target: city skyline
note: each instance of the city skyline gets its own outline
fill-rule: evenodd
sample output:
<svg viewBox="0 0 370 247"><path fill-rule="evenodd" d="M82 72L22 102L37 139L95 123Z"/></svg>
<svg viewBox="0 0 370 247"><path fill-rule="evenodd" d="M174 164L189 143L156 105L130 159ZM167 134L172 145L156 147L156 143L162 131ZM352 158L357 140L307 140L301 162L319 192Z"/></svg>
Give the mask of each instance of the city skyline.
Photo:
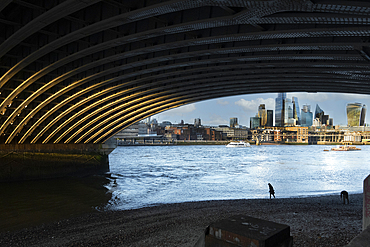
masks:
<svg viewBox="0 0 370 247"><path fill-rule="evenodd" d="M186 123L193 123L195 118L202 118L202 125L210 125L214 126L221 125L229 125L230 119L234 117L238 118L238 124L249 127L250 117L256 116L260 104L265 104L265 110L274 110L274 119L275 117L275 99L279 93L267 93L265 94L257 94L245 95L221 98L194 103L154 115L152 118L156 118L158 122L167 121L174 123L180 123L181 119ZM317 103L334 121L334 125L347 125L347 120L346 107L348 103L358 103L370 105L370 96L366 95L356 94L326 93L313 93L291 92L293 93L286 93L287 98L297 97L299 101L300 112L304 105L310 105L313 113ZM367 123L366 118L364 123Z"/></svg>

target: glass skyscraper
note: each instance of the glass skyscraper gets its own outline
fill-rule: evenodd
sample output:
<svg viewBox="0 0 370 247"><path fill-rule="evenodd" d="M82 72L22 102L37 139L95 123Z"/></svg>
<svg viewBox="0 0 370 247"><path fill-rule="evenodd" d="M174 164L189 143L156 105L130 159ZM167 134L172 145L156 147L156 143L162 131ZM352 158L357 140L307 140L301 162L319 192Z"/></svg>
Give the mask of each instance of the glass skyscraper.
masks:
<svg viewBox="0 0 370 247"><path fill-rule="evenodd" d="M363 105L361 113L360 124L360 126L365 126L365 120L367 108L366 105Z"/></svg>
<svg viewBox="0 0 370 247"><path fill-rule="evenodd" d="M258 117L261 118L261 126L266 126L267 122L267 113L265 108L265 104L260 104L259 108L258 109Z"/></svg>
<svg viewBox="0 0 370 247"><path fill-rule="evenodd" d="M200 118L196 118L195 120L194 118L194 126L198 126L197 127L201 126L201 119Z"/></svg>
<svg viewBox="0 0 370 247"><path fill-rule="evenodd" d="M272 127L273 125L273 110L267 110L267 121L266 126Z"/></svg>
<svg viewBox="0 0 370 247"><path fill-rule="evenodd" d="M284 102L286 98L286 93L278 93L278 96L275 100L275 126L280 127L284 127Z"/></svg>
<svg viewBox="0 0 370 247"><path fill-rule="evenodd" d="M292 97L293 109L293 117L296 121L296 125L300 125L301 123L301 119L300 110L298 102L298 98L296 97Z"/></svg>
<svg viewBox="0 0 370 247"><path fill-rule="evenodd" d="M301 119L299 108L298 99L297 97L292 97L292 100L287 98L286 97L286 93L279 93L277 98L275 100L275 126L280 127L289 126L300 125Z"/></svg>
<svg viewBox="0 0 370 247"><path fill-rule="evenodd" d="M315 118L319 119L320 125L325 124L323 120L324 120L324 111L320 108L318 104L316 104L315 114Z"/></svg>
<svg viewBox="0 0 370 247"><path fill-rule="evenodd" d="M257 116L253 117L250 117L250 128L252 129L260 127L261 126L260 122L261 124L261 118Z"/></svg>
<svg viewBox="0 0 370 247"><path fill-rule="evenodd" d="M350 126L364 126L366 113L366 106L361 104L362 103L349 103L346 108L347 112L347 125Z"/></svg>
<svg viewBox="0 0 370 247"><path fill-rule="evenodd" d="M237 118L230 118L230 127L233 128L238 127L238 122Z"/></svg>
<svg viewBox="0 0 370 247"><path fill-rule="evenodd" d="M301 111L301 126L304 127L308 127L313 125L313 113L311 111L311 106L309 105L303 105L303 107Z"/></svg>
<svg viewBox="0 0 370 247"><path fill-rule="evenodd" d="M284 121L283 126L292 126L294 125L293 112L293 103L290 99L286 98L284 101Z"/></svg>

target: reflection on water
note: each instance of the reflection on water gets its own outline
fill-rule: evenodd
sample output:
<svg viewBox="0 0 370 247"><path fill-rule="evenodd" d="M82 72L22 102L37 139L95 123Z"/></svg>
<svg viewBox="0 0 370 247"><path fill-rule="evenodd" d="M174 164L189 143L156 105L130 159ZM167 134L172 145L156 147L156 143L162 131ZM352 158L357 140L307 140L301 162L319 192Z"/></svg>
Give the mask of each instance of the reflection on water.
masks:
<svg viewBox="0 0 370 247"><path fill-rule="evenodd" d="M13 230L62 219L103 208L111 198L111 194L107 193L105 185L111 181L103 175L83 178L70 178L30 181L0 183L0 231Z"/></svg>
<svg viewBox="0 0 370 247"><path fill-rule="evenodd" d="M134 147L119 147L110 154L110 172L116 179L116 185L107 184L112 196L109 209L132 209L166 203L174 203L190 201L215 200L221 199L268 198L269 196L267 183L271 183L275 189L277 198L297 197L327 194L336 194L343 190L347 190L351 193L361 193L363 180L369 174L370 146L361 146L362 151L344 152L324 152L323 149L330 149L330 146L313 145L305 146L286 145L254 146L247 148L231 148L210 145L212 146L182 146Z"/></svg>

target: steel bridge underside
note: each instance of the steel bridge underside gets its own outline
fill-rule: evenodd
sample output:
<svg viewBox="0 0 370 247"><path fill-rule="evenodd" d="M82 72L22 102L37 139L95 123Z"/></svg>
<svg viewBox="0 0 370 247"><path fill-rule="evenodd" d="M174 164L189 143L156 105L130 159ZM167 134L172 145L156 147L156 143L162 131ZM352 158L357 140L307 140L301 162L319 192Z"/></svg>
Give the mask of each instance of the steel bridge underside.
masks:
<svg viewBox="0 0 370 247"><path fill-rule="evenodd" d="M56 144L103 143L120 130L140 120L169 109L195 102L216 98L235 95L274 92L330 92L370 94L369 80L370 58L370 5L369 1L295 0L250 1L246 0L24 0L1 0L0 8L0 144Z"/></svg>

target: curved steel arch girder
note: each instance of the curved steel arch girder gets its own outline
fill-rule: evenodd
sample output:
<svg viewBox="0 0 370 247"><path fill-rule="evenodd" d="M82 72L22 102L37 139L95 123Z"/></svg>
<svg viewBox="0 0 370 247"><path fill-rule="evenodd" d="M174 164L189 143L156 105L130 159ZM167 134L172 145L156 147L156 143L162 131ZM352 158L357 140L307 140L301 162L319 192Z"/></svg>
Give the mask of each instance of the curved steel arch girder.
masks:
<svg viewBox="0 0 370 247"><path fill-rule="evenodd" d="M140 100L145 100L146 103L149 98L160 96L160 95L165 94L165 96L158 97L156 100L168 97L175 97L177 94L177 90L172 90L162 91L170 88L180 86L180 84L176 85L170 85L163 87L140 92L134 96L139 96L143 94L147 94L148 92L155 91L161 91L158 93L148 95L139 99L132 100L131 102L120 105L113 109L101 115L97 116L93 121L98 121L103 117L112 113L117 110L127 106L135 103ZM65 122L61 125L58 125L57 129L54 130L53 133L48 136L42 143L48 142L53 135L62 128L69 122L73 120L80 115L89 110L89 107L86 107L71 117ZM74 135L75 135L81 132L92 124L90 121L88 124L81 128L76 131ZM97 109L94 113L89 114L89 119L90 118L99 113L100 113L101 109ZM193 84L203 83L203 81L195 80ZM58 138L56 142L57 142L67 134L65 133ZM229 78L229 80L238 80L237 76L232 77L234 78ZM114 104L120 103L120 101L127 99L120 99ZM136 108L141 105L137 103L134 108ZM66 132L68 133L74 129L70 129ZM209 78L207 81L205 82L210 82ZM172 95L168 95L171 91ZM133 97L133 95L129 95L129 97ZM210 80L215 82L215 79ZM105 99L101 102L104 103ZM75 128L78 125L74 125ZM208 84L206 87L210 86Z"/></svg>
<svg viewBox="0 0 370 247"><path fill-rule="evenodd" d="M266 32L262 34L238 34L234 36L227 36L209 37L201 39L179 42L173 42L173 45L169 44L136 50L123 54L125 55L120 54L105 58L82 66L66 73L51 81L35 92L36 96L40 94L64 80L76 74L102 64L114 61L118 59L122 59L154 52L173 49L208 44L239 41L267 39L282 38L290 38L305 37L309 38L318 37L324 37L325 35L337 36L339 37L344 35L351 36L363 36L367 31L370 36L370 30L358 28L349 31L348 28L343 30L337 29L328 31L327 29L319 30L292 31ZM145 34L136 34L106 42L83 50L61 59L37 72L29 78L18 85L18 87L9 94L4 101L0 103L0 113L4 114L6 109L6 105L11 104L12 100L26 88L43 76L59 67L83 57L100 51L134 41L139 41L148 38L148 36L153 37L153 32L161 35L168 34L167 32L155 30ZM284 50L288 45L280 45L275 45L276 49ZM349 44L341 43L343 44L331 44L331 46L348 46ZM361 46L361 44L354 44L350 44L358 50ZM20 113L22 107L16 109L16 115ZM317 44L313 44L311 46L314 50ZM137 38L131 37L132 36L137 36ZM295 46L300 47L297 43Z"/></svg>
<svg viewBox="0 0 370 247"><path fill-rule="evenodd" d="M119 38L105 42L101 44L88 48L61 59L37 72L18 86L0 105L0 113L4 113L6 105L10 104L15 97L27 87L41 77L57 68L84 56L121 45L140 41L148 38L148 37L152 38L158 36L189 31L189 23L177 25L176 27L172 26L168 28L162 28L141 33L130 35L126 37ZM263 34L235 35L237 37L215 37L189 41L185 41L191 44L188 46L203 44L208 44L214 42L227 42L247 40L282 38L293 38L305 36L310 38L319 36L324 37L326 32L327 36L329 34L336 36L346 35L350 36L357 35L364 35L364 32L370 32L363 27L364 31L357 28L348 30L348 28L341 31L339 30L330 30L330 33L327 29L321 30L308 30L300 31L296 30L272 32L264 32ZM201 26L202 20L191 24L197 27ZM70 73L71 76L76 73L80 68ZM155 48L150 52L157 51L155 46ZM91 68L86 65L85 69ZM3 79L4 85L7 80ZM198 30L193 27L193 31ZM98 61L97 64L104 61ZM228 23L231 25L235 23ZM172 29L173 31L168 31Z"/></svg>
<svg viewBox="0 0 370 247"><path fill-rule="evenodd" d="M209 83L198 84L195 82L193 87L181 90L184 98L189 97L189 92L194 92L195 95L204 94L208 93L200 90L202 87L207 91L208 87L216 88L220 88L220 91L225 93L224 91L228 86L233 88L232 89L234 92L235 88L243 89L242 84L246 85L245 80L238 80L222 81L221 86L217 83L213 83L214 85L207 80L205 80ZM113 115L108 118L92 128L75 142L79 142L86 136L107 123L111 122L117 115ZM256 82L248 84L250 88L245 92L249 92L261 82L261 80L253 80ZM142 105L147 105L151 101L145 101L132 107L129 109L143 108ZM333 80L333 84L334 82L340 89L342 86L339 80ZM126 111L123 111L119 113L116 113L120 115L125 114L130 117L130 114L126 114ZM88 127L92 123L89 123L86 127L80 128L82 130ZM95 119L92 121L100 121L100 117L99 119ZM308 80L302 79L303 82L307 82ZM295 80L299 83L300 83L300 80ZM347 79L344 83L348 83ZM91 138L87 140L87 141L91 141ZM176 92L176 89L171 91ZM156 98L153 102L158 100ZM231 84L231 86L228 85L227 83ZM284 79L280 80L284 82ZM176 96L179 95L175 93ZM265 82L269 80L265 80Z"/></svg>
<svg viewBox="0 0 370 247"><path fill-rule="evenodd" d="M84 91L77 93L76 92L75 96L72 96L67 99L64 100L64 103L60 104L59 104L52 109L48 111L49 112L45 115L34 124L28 131L21 140L22 143L25 139L37 126L39 124L63 105L74 99L75 97L80 96L83 92ZM31 117L35 114L35 110L30 113L29 113L27 117L23 119L23 122L28 122L30 117ZM53 99L53 97L57 97L55 96L50 96L51 99L46 101L46 102L39 105L36 109L40 109ZM7 142L10 142L17 132L19 132L19 128L16 128L16 131L13 131L12 135L8 138ZM344 59L358 60L356 59L362 60L362 58L360 59L356 55L355 57L351 56L344 56ZM96 88L98 86L91 86L90 88L91 90ZM92 99L100 95L99 94L99 93L95 96L89 98ZM321 56L317 57L315 56L316 59L323 59ZM298 59L308 59L306 58L301 56ZM33 143L39 138L35 138L32 142ZM98 83L101 85L106 85L106 83ZM271 55L268 59L268 61L272 59ZM328 57L325 57L324 60L328 60ZM297 59L297 58L298 57L294 57L291 59ZM25 125L19 125L20 128ZM240 60L240 57L235 59ZM39 134L38 133L37 137L41 135ZM311 58L311 55L307 57ZM257 58L261 60L261 57ZM252 58L253 61L256 58ZM218 63L219 61L220 60L215 61ZM159 68L163 69L163 66ZM59 120L59 117L55 118ZM251 59L249 56L248 60ZM204 60L201 62L204 63ZM47 126L51 126L50 124ZM88 91L87 88L86 91ZM338 60L340 59L335 59Z"/></svg>
<svg viewBox="0 0 370 247"><path fill-rule="evenodd" d="M117 118L109 127L107 126L100 130L88 139L83 142L86 143L93 141L94 143L105 142L109 137L112 132L116 133L120 130L128 126L133 123L145 118L163 111L167 110L168 106L169 105L161 106L154 108L150 107L142 108L131 113L120 117L121 114L118 113L110 117L108 121ZM199 92L195 92L189 96L188 92L185 97L184 101L181 101L181 104L171 104L169 108L174 108L201 100L205 100L220 97L238 95L241 93L259 93L259 91L252 91L257 87L251 87L253 88L244 91L237 87L233 86L230 88L226 89L222 87L215 91L212 91L212 93L203 92L204 96L199 96ZM271 90L271 87L269 87L264 90L264 92L274 92L274 90ZM291 88L286 91L295 91L297 88ZM74 143L77 143L86 137L84 136ZM110 127L115 123L121 123L114 127ZM99 137L97 137L99 134L105 132ZM130 115L135 116L127 119ZM151 109L147 111L143 111L146 109ZM338 89L342 87L340 85ZM193 94L195 97L191 97ZM237 88L239 90L234 90ZM300 91L299 89L296 91Z"/></svg>
<svg viewBox="0 0 370 247"><path fill-rule="evenodd" d="M53 135L71 121L72 121L77 117L85 112L89 110L88 106L87 108L82 109L82 110L71 117L61 125L58 125L57 129L54 130L53 133L48 136L43 142L43 143L48 142ZM313 76L308 79L312 79L308 81L315 81L315 78L328 79L328 81L331 81L331 79L335 79L335 77L327 75L328 76L312 75ZM242 76L233 76L232 78L228 78L228 81L237 81L244 77ZM148 92L149 91L154 91L163 90L166 88L163 88L159 89L154 89L150 90L141 92L143 93L138 93L137 95L143 94L147 94ZM115 109L110 110L108 114L110 114L118 109L125 106L127 104L123 104L125 105L119 106ZM97 109L95 113L90 115L90 117L92 117L101 111L101 109ZM297 79L297 75L288 75L284 77L292 77L293 79ZM200 83L204 83L198 79L201 79L199 78L196 80L194 80L194 84ZM205 82L217 81L217 79L207 79L209 80L205 80ZM89 124L88 126L81 128L79 128L78 133L86 128L91 125ZM259 74L258 76L250 77L251 80L260 78ZM149 95L145 97L142 98L145 99L150 98L154 96L155 95ZM58 141L66 135L66 133L63 133L58 139ZM156 95L167 93L167 92L168 91L159 93L155 94ZM107 113L104 114L99 116L94 120L101 119L99 118ZM136 103L137 99L129 103ZM277 75L275 74L273 75L267 77L274 77ZM223 78L218 78L218 80L226 80ZM168 88L172 87L177 85L170 85L172 86L168 86ZM336 79L341 79L342 77L337 76L339 77ZM71 128L68 132L72 131L72 129ZM351 78L347 78L348 81ZM369 85L364 85L364 87L365 87ZM307 77L303 75L302 77ZM366 79L370 79L370 77ZM119 103L119 99L117 103ZM169 97L168 94L167 97Z"/></svg>
<svg viewBox="0 0 370 247"><path fill-rule="evenodd" d="M113 105L119 104L127 98L133 98L134 96L138 96L142 94L146 94L151 91L157 91L158 89L152 89L143 92L137 93L133 95L132 94L127 97L119 99L117 101L106 104L101 108L99 108L95 111L77 122L65 132L61 135L58 138L54 143L58 143L61 139L80 124L88 119L93 117L98 114L106 108L109 108ZM196 84L203 77L211 77L215 78L217 76L218 78L229 75L229 72L214 72L202 76L196 75L187 76L179 78L167 80L167 82L173 81L186 80L195 80ZM84 114L89 108L85 108L71 117L66 121L57 127L43 142L43 143L47 142L61 129L80 115ZM120 105L104 114L96 116L95 120L100 118L105 115L108 114L108 115L115 111L124 107L129 104L136 103L139 99L135 99L128 103L124 103L123 105ZM301 69L297 71L296 69L284 69L284 71L279 70L282 73L287 73L291 72L301 73L305 71L305 69ZM89 124L77 129L72 136L73 137L91 125ZM245 74L245 71L234 71L234 79L239 79L236 75L241 74ZM367 81L370 79L370 75L365 78L365 75L361 75L362 79ZM150 98L158 94L152 94L141 98L143 99ZM265 70L259 71L258 75L259 74L267 74L268 70ZM327 74L336 72L324 70L322 73ZM318 74L323 69L319 68L317 72ZM349 74L347 79L350 79L351 75ZM256 78L258 78L261 76L257 75ZM276 77L276 74L271 75ZM161 83L166 83L166 80ZM164 88L159 89L163 91ZM257 74L256 72L251 74ZM71 141L69 139L67 142Z"/></svg>
<svg viewBox="0 0 370 247"><path fill-rule="evenodd" d="M105 75L128 68L139 67L147 64L155 64L162 61L167 62L173 60L185 58L191 58L199 56L199 55L212 54L212 51L207 51L204 53L193 52L182 54L177 54L170 56L151 59L144 62L138 62L131 64L125 64L119 67L116 67L90 76L72 84L60 91L56 93L43 103L38 106L35 110L28 114L28 116L21 121L23 122L28 122L30 117L33 117L34 113L39 109L46 105L54 99L74 88L82 84ZM332 55L325 56L325 53L319 56L301 55L288 58L278 56L258 57L245 57L247 58L239 57L235 59L238 61L246 61L269 60L267 61L278 59L278 60L293 59L311 59L313 58L317 60L322 59L326 60L329 59L333 59ZM4 123L0 130L1 134L19 113L16 109L12 114ZM38 92L35 92L32 97L29 98L20 104L17 109L21 109L34 99L37 97ZM362 60L364 59L360 56L345 55L335 59L342 60L340 59ZM221 53L242 52L247 52L243 47L239 49L237 48L222 50ZM23 125L19 125L13 132L11 136L9 137L7 142L9 142L13 139L15 134L19 132ZM177 64L169 66L170 67L194 66L193 62L191 63ZM220 59L213 60L214 63L236 61L231 59L223 58L221 62ZM169 69L165 66L149 70L149 73L159 69L160 70ZM63 75L52 81L62 81L67 75ZM351 46L339 46L339 49L351 49ZM202 60L200 64L207 63L207 61ZM214 50L215 55L221 51ZM46 84L42 88L46 87L50 84ZM290 48L285 48L294 50L294 47ZM329 45L328 50L332 49Z"/></svg>
<svg viewBox="0 0 370 247"><path fill-rule="evenodd" d="M51 83L52 84L54 85L66 78L67 77L69 77L65 74L66 75L61 76L54 80L55 84ZM14 111L11 117L6 120L9 122L13 121L14 117L20 113L19 111ZM34 97L32 97L32 98L23 102L18 108L18 109L22 109L23 107L21 106L26 105L27 105L29 101L33 100ZM44 86L42 90L44 91L51 87L52 85L48 87ZM38 92L34 94L35 96L40 93L42 93L42 91L38 91ZM68 73L70 74L68 75L76 73L73 71ZM237 50L237 48L234 48L234 50ZM109 73L111 72L106 72L106 74ZM290 48L293 50L294 50L294 48ZM300 45L296 46L299 47L299 46ZM99 63L101 62L100 60ZM345 45L344 43L343 45ZM2 129L4 129L3 127ZM283 50L283 47L282 48Z"/></svg>
<svg viewBox="0 0 370 247"><path fill-rule="evenodd" d="M69 133L73 130L76 129L73 133L64 143L68 143L77 135L89 127L95 121L99 121L102 118L108 116L116 111L120 110L129 106L133 104L136 104L142 100L146 100L157 96L160 94L155 93L138 98L133 99L129 102L125 103L122 102L132 97L133 98L140 95L145 93L141 92L117 100L113 102L106 104L100 108L97 109L93 112L87 115L78 121L59 136L53 143L58 143ZM52 132L43 142L47 142L59 131L63 128L66 127L64 123L62 125L58 126L59 127ZM73 121L77 116L82 114L86 111L86 107L78 113L74 115L65 122L67 125L69 121ZM78 126L85 122L88 122L84 126L77 129ZM91 118L94 117L93 121L86 121ZM162 96L162 98L171 97L168 95L166 96ZM100 112L107 110L107 111L100 115ZM112 106L116 106L114 108L109 110L108 109L114 107Z"/></svg>
<svg viewBox="0 0 370 247"><path fill-rule="evenodd" d="M49 97L44 101L41 103L37 105L37 107L32 110L31 111L27 116L23 118L18 127L14 129L12 133L8 138L6 142L7 143L11 142L15 135L15 134L20 132L25 124L39 111L44 107L46 106L56 98L63 94L64 92L68 92L69 90L73 89L73 84L71 84L71 85L63 89L57 93ZM68 103L71 100L75 97L77 97L90 91L97 88L107 82L100 82L89 87L76 93L72 98L70 97L62 101L61 105ZM42 118L38 120L38 123L42 121L57 109L59 109L55 106L50 110L49 110L47 114L42 116ZM5 121L2 127L2 133L9 124L9 119L8 117L8 121ZM33 128L29 129L27 133L27 135L31 132L32 132L34 128L36 128L36 126Z"/></svg>

